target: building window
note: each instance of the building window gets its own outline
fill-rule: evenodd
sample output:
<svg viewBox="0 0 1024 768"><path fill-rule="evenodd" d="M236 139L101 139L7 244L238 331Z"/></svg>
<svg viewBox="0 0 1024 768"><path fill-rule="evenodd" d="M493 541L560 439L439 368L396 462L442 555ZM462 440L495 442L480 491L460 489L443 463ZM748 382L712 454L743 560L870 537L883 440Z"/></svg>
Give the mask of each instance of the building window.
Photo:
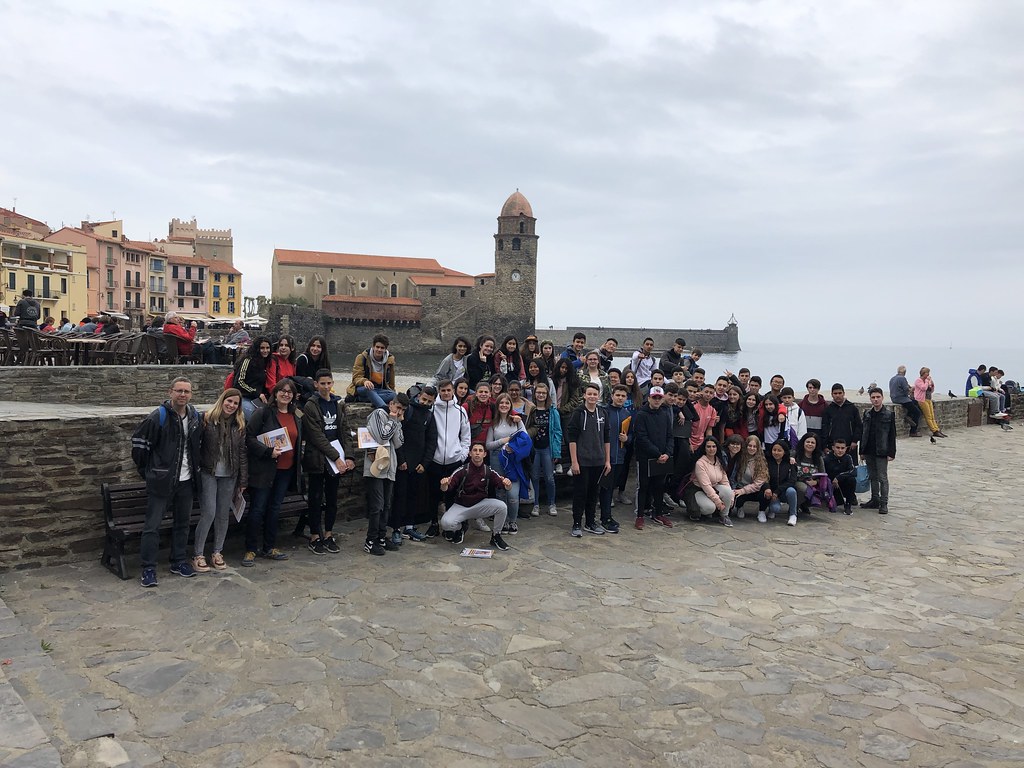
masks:
<svg viewBox="0 0 1024 768"><path fill-rule="evenodd" d="M51 298L50 293L50 277L45 275L42 278L42 298Z"/></svg>
<svg viewBox="0 0 1024 768"><path fill-rule="evenodd" d="M335 280L330 280L328 284L328 295L336 295L337 289L337 285Z"/></svg>
<svg viewBox="0 0 1024 768"><path fill-rule="evenodd" d="M228 289L228 298L234 298L235 296L235 289L233 286L229 286Z"/></svg>
<svg viewBox="0 0 1024 768"><path fill-rule="evenodd" d="M521 242L520 238L513 238L512 243L512 250L515 251L521 250Z"/></svg>
<svg viewBox="0 0 1024 768"><path fill-rule="evenodd" d="M367 282L365 281L360 281L359 284L359 289L362 290L366 290L367 288Z"/></svg>
<svg viewBox="0 0 1024 768"><path fill-rule="evenodd" d="M220 297L220 286L216 284L213 285L213 290L212 295L215 299Z"/></svg>
<svg viewBox="0 0 1024 768"><path fill-rule="evenodd" d="M460 290L460 298L465 298L466 296L466 292L463 288L463 290Z"/></svg>
<svg viewBox="0 0 1024 768"><path fill-rule="evenodd" d="M107 286L112 288L114 284L113 271L112 269L107 269Z"/></svg>
<svg viewBox="0 0 1024 768"><path fill-rule="evenodd" d="M138 310L142 308L141 293L137 292L135 294L135 306Z"/></svg>
<svg viewBox="0 0 1024 768"><path fill-rule="evenodd" d="M112 237L116 239L118 236L118 230L114 229L112 231Z"/></svg>
<svg viewBox="0 0 1024 768"><path fill-rule="evenodd" d="M187 280L191 280L192 278L192 270L191 266L186 266L185 269L185 279Z"/></svg>
<svg viewBox="0 0 1024 768"><path fill-rule="evenodd" d="M26 277L27 285L26 283L26 288L32 291L34 296L35 290L35 275L31 274L27 274Z"/></svg>
<svg viewBox="0 0 1024 768"><path fill-rule="evenodd" d="M481 278L479 282L481 286L485 284L485 279Z"/></svg>
<svg viewBox="0 0 1024 768"><path fill-rule="evenodd" d="M213 312L216 313L220 313L220 302L218 301L214 301L213 304Z"/></svg>
<svg viewBox="0 0 1024 768"><path fill-rule="evenodd" d="M125 272L125 280L126 286L130 286L131 284L131 273L128 269Z"/></svg>
<svg viewBox="0 0 1024 768"><path fill-rule="evenodd" d="M131 304L131 294L130 292L126 292L125 297L125 302L126 308L130 308Z"/></svg>
<svg viewBox="0 0 1024 768"><path fill-rule="evenodd" d="M437 295L437 289L435 288L430 288L430 296L432 297L436 297Z"/></svg>
<svg viewBox="0 0 1024 768"><path fill-rule="evenodd" d="M235 277L233 274L229 274L228 277L228 283L234 283Z"/></svg>
<svg viewBox="0 0 1024 768"><path fill-rule="evenodd" d="M198 309L200 305L200 303L199 299L193 299L193 307L194 309Z"/></svg>
<svg viewBox="0 0 1024 768"><path fill-rule="evenodd" d="M525 222L521 220L519 223L519 233L525 233Z"/></svg>
<svg viewBox="0 0 1024 768"><path fill-rule="evenodd" d="M177 279L179 275L179 269L177 265L173 265L172 268L172 277L173 279Z"/></svg>
<svg viewBox="0 0 1024 768"><path fill-rule="evenodd" d="M219 282L221 279L221 274L219 273L213 273L213 280Z"/></svg>
<svg viewBox="0 0 1024 768"><path fill-rule="evenodd" d="M11 290L17 290L17 284L16 280L17 276L15 272L10 272L8 278L8 288Z"/></svg>
<svg viewBox="0 0 1024 768"><path fill-rule="evenodd" d="M302 276L295 276L294 281L295 286L299 287L303 286L304 282L304 277Z"/></svg>
<svg viewBox="0 0 1024 768"><path fill-rule="evenodd" d="M113 263L113 250L112 246L107 246L106 252L107 260L108 265Z"/></svg>
<svg viewBox="0 0 1024 768"><path fill-rule="evenodd" d="M141 287L141 283L140 272L136 271L135 274L135 287Z"/></svg>
<svg viewBox="0 0 1024 768"><path fill-rule="evenodd" d="M60 290L62 294L66 294L67 292L67 278L61 278L61 284L60 282L61 287Z"/></svg>
<svg viewBox="0 0 1024 768"><path fill-rule="evenodd" d="M150 265L152 271L159 272L164 271L163 261L159 259L151 259Z"/></svg>
<svg viewBox="0 0 1024 768"><path fill-rule="evenodd" d="M499 251L504 249L504 243L503 239L499 239L497 244L498 248Z"/></svg>
<svg viewBox="0 0 1024 768"><path fill-rule="evenodd" d="M150 310L154 310L156 307L156 297L151 296L150 299Z"/></svg>
<svg viewBox="0 0 1024 768"><path fill-rule="evenodd" d="M393 298L397 297L398 293L398 288L397 284L391 284L390 291L390 296Z"/></svg>
<svg viewBox="0 0 1024 768"><path fill-rule="evenodd" d="M236 312L235 305L236 307L235 302L229 302L228 305L228 311L230 315L234 315Z"/></svg>
<svg viewBox="0 0 1024 768"><path fill-rule="evenodd" d="M202 281L205 279L204 274L204 268L199 266L198 271L198 280Z"/></svg>
<svg viewBox="0 0 1024 768"><path fill-rule="evenodd" d="M165 310L165 306L164 299L165 298L161 297L158 300L158 308L160 312L164 312Z"/></svg>
<svg viewBox="0 0 1024 768"><path fill-rule="evenodd" d="M178 309L183 309L184 307L184 299L178 299L177 301Z"/></svg>
<svg viewBox="0 0 1024 768"><path fill-rule="evenodd" d="M178 284L177 293L182 296L186 293L184 281L179 281Z"/></svg>

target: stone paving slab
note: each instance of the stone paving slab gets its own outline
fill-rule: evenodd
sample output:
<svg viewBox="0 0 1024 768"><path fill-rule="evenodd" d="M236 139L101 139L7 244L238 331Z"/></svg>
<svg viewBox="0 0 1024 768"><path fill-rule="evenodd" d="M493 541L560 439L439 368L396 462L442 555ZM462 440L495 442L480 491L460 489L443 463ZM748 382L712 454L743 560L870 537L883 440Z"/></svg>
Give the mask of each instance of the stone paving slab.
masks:
<svg viewBox="0 0 1024 768"><path fill-rule="evenodd" d="M937 766L945 768L1024 765L1024 695L1018 685L1024 650L1019 466L1024 430L960 429L945 441L902 440L891 474L894 489L887 518L862 509L850 517L817 512L791 529L781 520L759 525L751 514L732 527L688 523L576 540L568 536L568 514L524 521L511 549L488 560L466 560L445 542L406 543L400 552L376 559L360 552L361 530L346 525L342 555L317 557L290 539L292 560L238 569L239 552L229 552L230 569L184 581L160 568L160 587L146 591L89 563L4 575L2 597L20 625L22 659L4 669L48 740L44 744L30 727L0 729L0 749L13 750L15 738L57 751L65 765L370 766L767 766ZM465 543L483 546L487 535L472 531ZM0 683L0 707L10 697Z"/></svg>

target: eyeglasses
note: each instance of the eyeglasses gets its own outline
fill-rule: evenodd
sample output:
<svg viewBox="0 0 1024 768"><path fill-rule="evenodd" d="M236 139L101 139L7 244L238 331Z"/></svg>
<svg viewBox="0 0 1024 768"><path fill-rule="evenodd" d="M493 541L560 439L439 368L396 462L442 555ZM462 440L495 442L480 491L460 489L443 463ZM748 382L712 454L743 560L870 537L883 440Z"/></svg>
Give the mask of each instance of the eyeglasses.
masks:
<svg viewBox="0 0 1024 768"><path fill-rule="evenodd" d="M291 390L285 389L281 390L279 390L278 394L286 394L289 396L295 396L295 392Z"/></svg>
<svg viewBox="0 0 1024 768"><path fill-rule="evenodd" d="M178 389L174 389L171 393L178 394L191 394L191 390Z"/></svg>

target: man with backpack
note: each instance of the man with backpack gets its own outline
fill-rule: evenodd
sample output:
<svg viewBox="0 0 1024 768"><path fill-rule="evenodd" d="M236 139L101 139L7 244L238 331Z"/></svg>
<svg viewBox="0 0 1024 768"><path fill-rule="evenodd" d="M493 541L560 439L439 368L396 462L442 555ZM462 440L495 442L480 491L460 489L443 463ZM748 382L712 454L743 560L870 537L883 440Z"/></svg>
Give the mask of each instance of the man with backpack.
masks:
<svg viewBox="0 0 1024 768"><path fill-rule="evenodd" d="M17 304L13 313L17 320L17 325L22 327L37 328L41 314L39 302L33 298L33 291L30 289L25 289L22 293L22 297Z"/></svg>
<svg viewBox="0 0 1024 768"><path fill-rule="evenodd" d="M143 587L157 587L156 563L159 546L159 530L162 519L169 510L173 516L171 556L171 572L182 577L191 577L196 574L186 554L193 498L199 479L199 457L202 428L200 415L190 403L192 396L192 384L186 377L177 377L172 381L168 400L146 417L133 434L131 455L140 475L146 481L147 508L140 548L142 567L141 583Z"/></svg>

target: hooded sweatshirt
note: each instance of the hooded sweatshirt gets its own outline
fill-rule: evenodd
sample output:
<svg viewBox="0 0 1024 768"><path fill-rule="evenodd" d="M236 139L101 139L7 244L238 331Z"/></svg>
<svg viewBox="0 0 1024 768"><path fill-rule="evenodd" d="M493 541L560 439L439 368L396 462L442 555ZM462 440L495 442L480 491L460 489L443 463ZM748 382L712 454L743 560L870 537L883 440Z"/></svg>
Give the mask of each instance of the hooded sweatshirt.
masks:
<svg viewBox="0 0 1024 768"><path fill-rule="evenodd" d="M464 462L468 457L471 442L468 417L465 410L453 399L446 401L437 398L433 407L433 414L436 430L436 443L433 455L433 462L440 465L446 465Z"/></svg>

